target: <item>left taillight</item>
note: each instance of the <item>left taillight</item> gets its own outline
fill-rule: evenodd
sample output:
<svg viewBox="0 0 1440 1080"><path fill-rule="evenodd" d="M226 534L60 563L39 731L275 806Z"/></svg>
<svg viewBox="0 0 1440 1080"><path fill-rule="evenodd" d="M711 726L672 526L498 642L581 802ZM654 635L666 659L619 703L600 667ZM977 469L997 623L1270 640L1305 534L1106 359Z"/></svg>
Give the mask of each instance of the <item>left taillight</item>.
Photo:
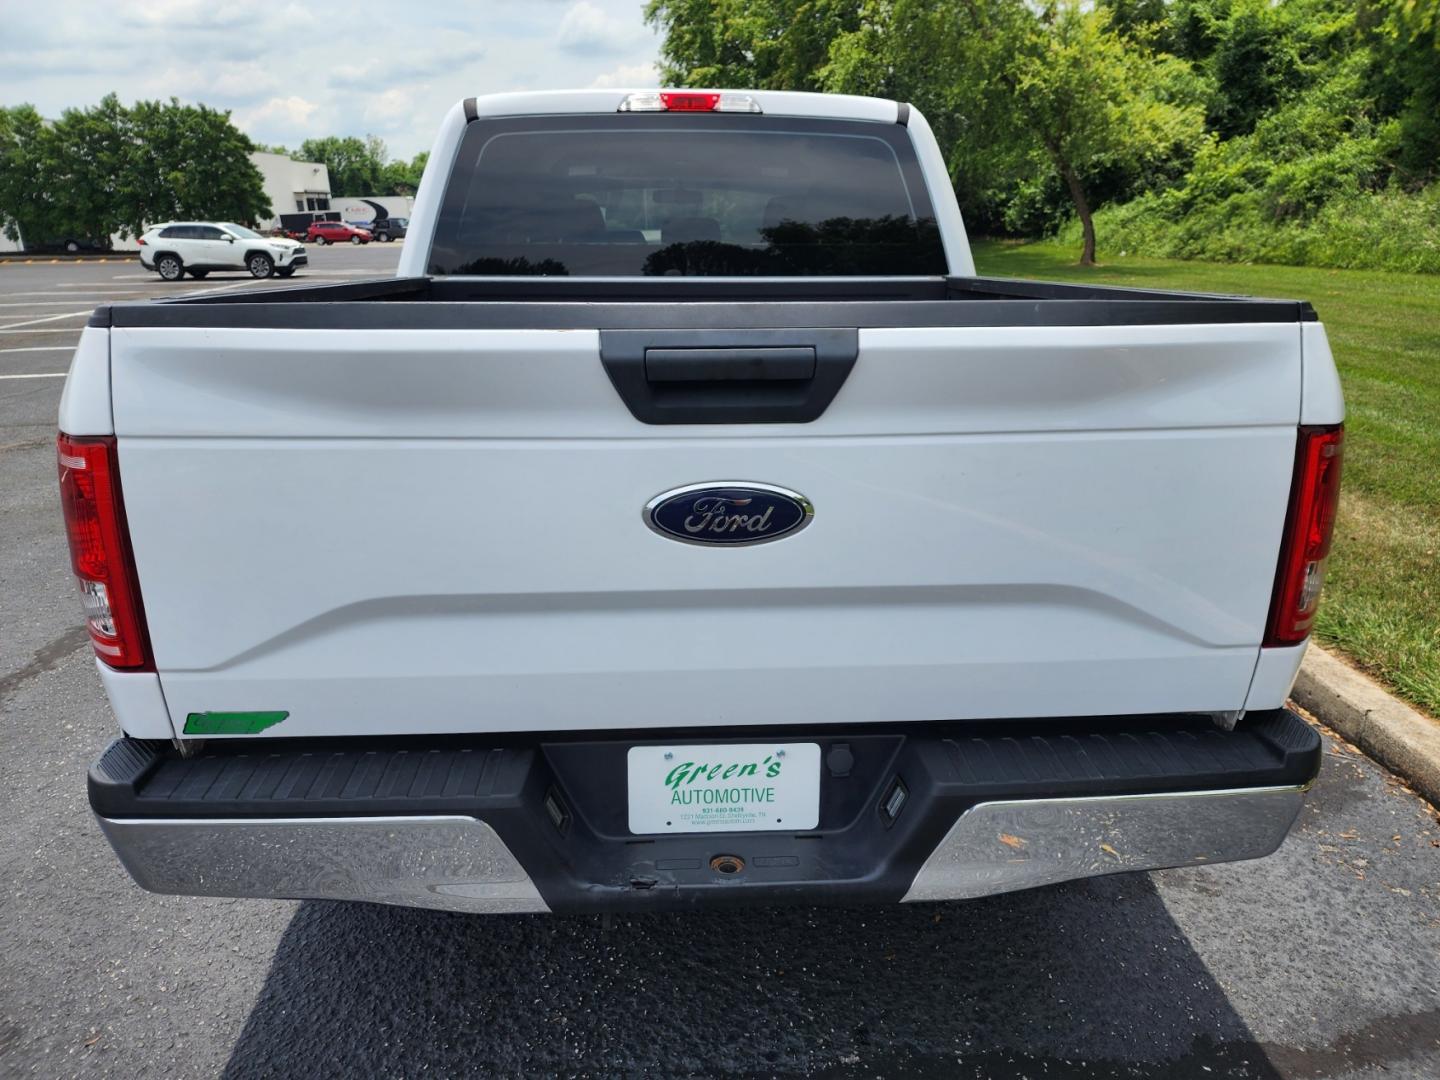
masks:
<svg viewBox="0 0 1440 1080"><path fill-rule="evenodd" d="M153 670L137 578L130 545L122 498L115 437L73 437L61 432L56 440L61 500L71 558L85 612L89 633L97 656L111 667L129 670Z"/></svg>

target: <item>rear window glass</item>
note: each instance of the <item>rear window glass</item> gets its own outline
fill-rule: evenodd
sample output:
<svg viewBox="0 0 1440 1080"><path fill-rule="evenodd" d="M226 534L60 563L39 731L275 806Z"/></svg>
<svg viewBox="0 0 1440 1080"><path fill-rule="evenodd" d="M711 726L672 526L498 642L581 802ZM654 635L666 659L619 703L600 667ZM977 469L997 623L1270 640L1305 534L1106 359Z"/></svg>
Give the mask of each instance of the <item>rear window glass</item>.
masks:
<svg viewBox="0 0 1440 1080"><path fill-rule="evenodd" d="M500 119L469 123L448 183L429 260L432 275L673 276L941 276L947 268L933 212L906 128L893 124L743 116L621 114Z"/></svg>

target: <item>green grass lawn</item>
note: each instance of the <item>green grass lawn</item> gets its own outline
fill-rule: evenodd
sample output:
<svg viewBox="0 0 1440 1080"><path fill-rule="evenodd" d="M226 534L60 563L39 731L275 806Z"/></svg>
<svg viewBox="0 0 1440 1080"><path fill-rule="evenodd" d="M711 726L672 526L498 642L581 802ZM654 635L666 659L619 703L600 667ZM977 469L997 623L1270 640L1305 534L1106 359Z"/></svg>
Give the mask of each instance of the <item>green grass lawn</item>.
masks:
<svg viewBox="0 0 1440 1080"><path fill-rule="evenodd" d="M1090 269L1076 265L1078 251L1050 244L979 243L975 253L980 274L1296 298L1311 301L1325 325L1343 382L1347 405L1345 468L1340 518L1317 628L1317 635L1429 712L1440 716L1440 478L1440 276L1274 266L1218 264L1122 256Z"/></svg>

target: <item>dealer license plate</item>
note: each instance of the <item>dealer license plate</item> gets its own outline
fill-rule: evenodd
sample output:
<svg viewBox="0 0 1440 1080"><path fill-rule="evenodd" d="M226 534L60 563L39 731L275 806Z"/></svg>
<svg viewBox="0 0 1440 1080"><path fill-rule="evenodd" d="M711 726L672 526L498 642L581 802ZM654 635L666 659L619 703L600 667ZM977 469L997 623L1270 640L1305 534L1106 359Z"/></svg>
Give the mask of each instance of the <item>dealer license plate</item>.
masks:
<svg viewBox="0 0 1440 1080"><path fill-rule="evenodd" d="M818 825L820 774L820 747L814 743L755 743L751 744L636 746L628 751L628 801L629 829L636 834L754 831L806 831Z"/></svg>

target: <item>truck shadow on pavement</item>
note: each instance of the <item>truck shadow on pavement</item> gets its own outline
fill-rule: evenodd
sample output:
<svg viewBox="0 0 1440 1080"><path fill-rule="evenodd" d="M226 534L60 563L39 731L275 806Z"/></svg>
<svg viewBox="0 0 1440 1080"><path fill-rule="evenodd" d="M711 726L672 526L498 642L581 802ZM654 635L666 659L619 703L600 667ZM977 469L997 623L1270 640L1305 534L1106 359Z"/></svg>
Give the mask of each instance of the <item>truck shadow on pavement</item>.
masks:
<svg viewBox="0 0 1440 1080"><path fill-rule="evenodd" d="M802 909L617 916L608 927L597 917L467 916L366 905L308 902L300 906L284 934L263 988L226 1065L225 1076L551 1075L933 1077L1279 1077L1173 920L1146 875L1125 875L966 903L870 909Z"/></svg>

